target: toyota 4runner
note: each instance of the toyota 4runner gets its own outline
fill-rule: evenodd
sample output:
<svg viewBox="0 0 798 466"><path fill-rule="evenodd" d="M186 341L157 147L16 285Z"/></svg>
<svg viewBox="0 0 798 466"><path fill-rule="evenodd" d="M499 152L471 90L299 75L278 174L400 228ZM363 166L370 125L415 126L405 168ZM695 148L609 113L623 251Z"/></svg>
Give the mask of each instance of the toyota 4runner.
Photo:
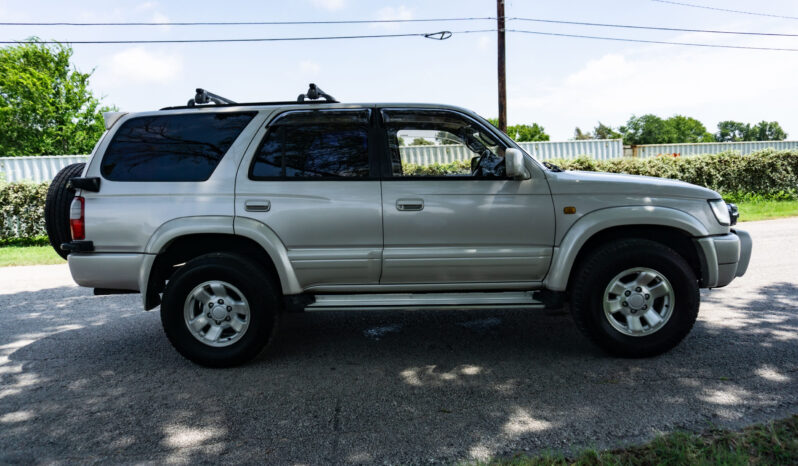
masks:
<svg viewBox="0 0 798 466"><path fill-rule="evenodd" d="M297 101L238 104L200 89L188 105L135 114L116 112L105 114L106 131L86 164L66 166L52 182L45 209L50 242L67 258L74 281L100 294L140 293L146 311L159 306L164 330L172 345L186 358L206 366L228 366L246 362L260 353L274 337L282 313L305 309L538 308L568 304L578 328L605 351L624 357L648 357L671 349L687 335L697 318L701 288L723 287L746 272L752 248L749 234L733 228L738 213L714 191L683 182L639 176L565 171L527 155L514 141L473 112L454 106L398 103L342 104L312 85Z"/></svg>

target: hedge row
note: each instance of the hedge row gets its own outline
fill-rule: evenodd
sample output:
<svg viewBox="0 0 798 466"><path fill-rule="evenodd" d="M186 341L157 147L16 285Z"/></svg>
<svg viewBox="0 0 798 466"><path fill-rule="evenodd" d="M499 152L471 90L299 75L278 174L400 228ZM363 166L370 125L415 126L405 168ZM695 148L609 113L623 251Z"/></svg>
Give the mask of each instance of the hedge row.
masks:
<svg viewBox="0 0 798 466"><path fill-rule="evenodd" d="M708 155L684 157L628 158L605 160L597 160L587 157L568 160L551 160L565 170L597 171L651 176L675 179L710 188L732 198L758 197L773 199L798 199L798 151L793 150L781 151L766 149L746 155L741 155L732 152ZM468 173L470 161L458 161L446 164L434 164L426 166L407 164L404 168L405 173L416 175L439 175Z"/></svg>
<svg viewBox="0 0 798 466"><path fill-rule="evenodd" d="M0 183L0 240L11 238L27 238L46 235L44 220L44 206L49 183Z"/></svg>
<svg viewBox="0 0 798 466"><path fill-rule="evenodd" d="M798 151L778 151L767 149L743 156L733 153L687 157L662 157L643 159L628 158L599 161L584 157L571 160L552 161L565 169L572 170L600 171L661 177L681 180L710 188L734 199L750 197L761 197L773 199L798 199ZM28 238L45 234L43 213L48 183L0 183L0 240L18 237ZM405 165L405 172L409 174L443 175L457 173L468 173L470 160L448 164L418 165Z"/></svg>

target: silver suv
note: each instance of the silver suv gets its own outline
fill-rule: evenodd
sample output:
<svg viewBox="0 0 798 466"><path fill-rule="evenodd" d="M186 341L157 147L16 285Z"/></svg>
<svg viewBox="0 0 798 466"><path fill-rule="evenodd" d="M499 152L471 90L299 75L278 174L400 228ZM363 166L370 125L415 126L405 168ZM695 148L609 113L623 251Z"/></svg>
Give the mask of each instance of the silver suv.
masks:
<svg viewBox="0 0 798 466"><path fill-rule="evenodd" d="M578 327L599 346L616 356L641 357L659 354L677 345L693 327L699 307L699 288L723 287L745 272L752 251L749 234L733 228L737 212L714 191L682 182L648 177L564 171L535 159L481 117L465 109L443 105L385 103L341 104L314 87L295 102L237 104L201 90L186 106L134 114L106 113L106 131L86 165L67 167L53 182L47 205L48 232L67 258L74 281L100 294L140 292L146 311L159 306L166 335L180 354L204 366L229 366L252 360L273 339L282 313L306 309L493 308L562 306L567 301ZM435 164L435 153L445 153L454 163Z"/></svg>

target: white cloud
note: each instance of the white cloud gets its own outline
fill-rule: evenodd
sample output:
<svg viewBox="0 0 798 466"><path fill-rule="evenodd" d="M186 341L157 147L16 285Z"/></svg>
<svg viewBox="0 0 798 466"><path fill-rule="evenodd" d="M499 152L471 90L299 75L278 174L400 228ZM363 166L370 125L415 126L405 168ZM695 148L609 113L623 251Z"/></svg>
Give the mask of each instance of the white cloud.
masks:
<svg viewBox="0 0 798 466"><path fill-rule="evenodd" d="M109 72L116 82L157 83L164 83L176 80L183 71L183 61L181 56L156 52L150 52L140 46L124 50L112 56L109 62Z"/></svg>
<svg viewBox="0 0 798 466"><path fill-rule="evenodd" d="M344 8L345 4L345 0L312 0L312 4L318 7L328 10L332 11L337 10Z"/></svg>
<svg viewBox="0 0 798 466"><path fill-rule="evenodd" d="M305 75L318 75L322 67L317 63L313 62L309 60L304 60L300 62L299 67L300 71Z"/></svg>
<svg viewBox="0 0 798 466"><path fill-rule="evenodd" d="M519 88L513 89L512 105L516 107L514 112L527 115L536 115L537 120L547 120L546 128L555 139L569 137L575 125L591 127L599 120L607 124L618 125L624 123L631 114L653 113L665 117L678 113L699 118L711 132L720 119L736 119L750 121L766 118L771 121L784 112L774 111L772 103L776 95L789 102L798 97L793 78L798 72L798 62L779 52L753 52L733 50L669 48L665 46L649 46L620 53L612 53L588 61L580 68L558 82L541 82L531 86L525 82L523 89L534 89L533 93L524 96ZM771 109L767 115L762 112L767 108Z"/></svg>

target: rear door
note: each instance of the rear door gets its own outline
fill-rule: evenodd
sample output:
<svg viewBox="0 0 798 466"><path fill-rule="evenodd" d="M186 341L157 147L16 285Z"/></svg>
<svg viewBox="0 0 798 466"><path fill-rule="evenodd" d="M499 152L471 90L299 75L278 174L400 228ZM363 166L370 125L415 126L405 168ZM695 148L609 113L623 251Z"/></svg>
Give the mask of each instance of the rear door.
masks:
<svg viewBox="0 0 798 466"><path fill-rule="evenodd" d="M479 283L482 288L505 287L512 281L520 287L543 279L549 267L554 237L553 205L545 176L529 162L532 178L528 180L515 180L507 177L504 170L504 152L507 146L481 122L453 110L421 109L381 109L381 116L385 144L383 191L384 242L382 284L428 284L436 288L467 287Z"/></svg>
<svg viewBox="0 0 798 466"><path fill-rule="evenodd" d="M258 133L239 169L236 188L236 216L256 220L273 231L287 248L289 259L303 288L337 285L365 285L379 283L382 245L382 211L379 175L373 141L376 128L372 125L373 110L368 108L342 109L291 110L277 115Z"/></svg>

